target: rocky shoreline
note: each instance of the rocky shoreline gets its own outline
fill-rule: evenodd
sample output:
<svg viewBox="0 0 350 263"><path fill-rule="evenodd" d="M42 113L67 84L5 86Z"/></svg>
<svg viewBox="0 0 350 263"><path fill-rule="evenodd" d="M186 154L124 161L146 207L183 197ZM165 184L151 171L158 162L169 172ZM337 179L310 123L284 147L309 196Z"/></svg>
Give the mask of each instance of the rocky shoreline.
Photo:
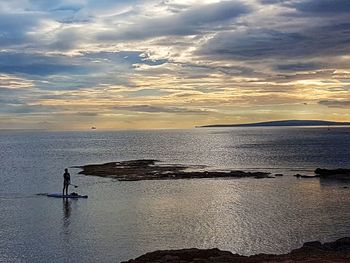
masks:
<svg viewBox="0 0 350 263"><path fill-rule="evenodd" d="M286 263L295 262L321 263L332 262L350 262L350 238L346 237L332 242L322 244L319 242L309 242L304 244L301 248L293 250L290 253L281 255L261 254L250 256L243 256L226 251L223 251L216 248L212 249L196 249L196 248L176 250L167 250L151 252L132 260L126 261L121 263L199 263L247 263L270 262L282 262Z"/></svg>
<svg viewBox="0 0 350 263"><path fill-rule="evenodd" d="M95 164L73 167L83 169L78 174L113 178L122 181L158 180L183 179L215 178L237 178L250 177L258 179L263 178L273 178L274 176L267 172L248 172L236 170L228 171L208 171L201 169L204 167L167 164L163 164L156 160L148 159L150 160L134 160L117 162L113 162L101 164ZM280 174L276 176L281 176Z"/></svg>

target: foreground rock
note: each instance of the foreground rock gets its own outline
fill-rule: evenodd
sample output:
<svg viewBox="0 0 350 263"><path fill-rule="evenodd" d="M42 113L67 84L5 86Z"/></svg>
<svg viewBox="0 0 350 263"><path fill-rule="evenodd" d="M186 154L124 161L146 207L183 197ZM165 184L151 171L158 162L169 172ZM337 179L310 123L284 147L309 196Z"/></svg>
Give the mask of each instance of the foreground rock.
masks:
<svg viewBox="0 0 350 263"><path fill-rule="evenodd" d="M319 242L313 242L305 243L302 248L294 250L288 254L280 255L261 254L248 257L235 254L217 249L205 249L207 250L191 248L193 249L172 250L158 251L146 254L133 260L126 261L129 263L176 263L214 263L212 262L219 263L246 263L269 262L312 262L316 263L329 262L350 262L350 238L343 238L333 242L322 244Z"/></svg>
<svg viewBox="0 0 350 263"><path fill-rule="evenodd" d="M259 179L262 178L273 178L270 173L262 172L227 171L205 171L201 170L197 167L183 166L184 165L161 164L156 160L132 160L130 161L114 162L102 164L96 164L74 167L83 169L79 174L114 178L120 181L158 180L173 179L185 179L208 178L234 178L251 177Z"/></svg>
<svg viewBox="0 0 350 263"><path fill-rule="evenodd" d="M350 179L350 169L334 169L332 170L328 169L324 169L318 168L315 170L315 174L321 178L332 179Z"/></svg>

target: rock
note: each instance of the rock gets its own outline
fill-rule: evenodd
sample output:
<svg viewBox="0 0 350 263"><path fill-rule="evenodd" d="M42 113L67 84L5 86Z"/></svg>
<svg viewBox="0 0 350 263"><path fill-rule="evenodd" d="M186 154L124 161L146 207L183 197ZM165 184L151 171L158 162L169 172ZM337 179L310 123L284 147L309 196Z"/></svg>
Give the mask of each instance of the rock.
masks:
<svg viewBox="0 0 350 263"><path fill-rule="evenodd" d="M249 263L272 262L297 262L301 263L312 262L350 262L350 238L346 237L333 242L322 244L319 242L309 242L304 244L301 248L293 250L289 254L277 255L261 254L253 256L242 256L226 251L222 251L218 249L199 249L193 248L189 249L157 251L150 253L148 253L133 260L131 260L121 263L163 263L167 262L172 263L230 263Z"/></svg>
<svg viewBox="0 0 350 263"><path fill-rule="evenodd" d="M332 179L350 179L350 169L332 169L334 170L328 169L324 169L318 168L313 172L321 178Z"/></svg>
<svg viewBox="0 0 350 263"><path fill-rule="evenodd" d="M158 262L156 263L170 262L174 263L181 262L205 262L203 263L210 262L220 262L215 260L220 257L226 257L232 259L232 256L239 258L243 256L234 255L230 252L220 250L216 248L212 249L201 249L192 248L188 249L172 250L157 251L149 253L135 259L126 262L132 263L130 262L137 263L145 263ZM173 260L171 261L164 261L166 260Z"/></svg>
<svg viewBox="0 0 350 263"><path fill-rule="evenodd" d="M169 255L165 255L162 259L163 261L168 262L174 261L178 261L181 259L177 256Z"/></svg>
<svg viewBox="0 0 350 263"><path fill-rule="evenodd" d="M275 177L271 175L266 173L261 173L263 174L259 174L254 177L256 179L271 178L275 178Z"/></svg>
<svg viewBox="0 0 350 263"><path fill-rule="evenodd" d="M317 178L320 176L314 175L305 175L297 174L293 176L296 176L294 177L301 178L310 178L308 179L313 178Z"/></svg>
<svg viewBox="0 0 350 263"><path fill-rule="evenodd" d="M276 177L280 177L284 175L282 174L275 174Z"/></svg>
<svg viewBox="0 0 350 263"><path fill-rule="evenodd" d="M116 179L120 181L158 180L192 179L207 178L239 178L246 177L267 178L271 178L270 173L262 172L250 172L231 170L233 171L202 171L203 166L195 167L180 165L164 164L160 165L158 160L146 159L148 160L135 160L116 162L101 164L96 164L74 167L83 169L80 174L95 176L108 177ZM191 167L191 170L187 169Z"/></svg>

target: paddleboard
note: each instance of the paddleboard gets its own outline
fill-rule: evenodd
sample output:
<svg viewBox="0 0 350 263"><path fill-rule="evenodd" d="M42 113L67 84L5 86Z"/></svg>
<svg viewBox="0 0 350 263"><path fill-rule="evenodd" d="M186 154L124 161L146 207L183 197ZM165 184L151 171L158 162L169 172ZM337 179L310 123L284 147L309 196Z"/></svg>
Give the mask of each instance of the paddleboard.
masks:
<svg viewBox="0 0 350 263"><path fill-rule="evenodd" d="M88 196L86 195L64 195L56 193L52 193L54 194L49 194L45 195L48 197L61 198L88 198Z"/></svg>

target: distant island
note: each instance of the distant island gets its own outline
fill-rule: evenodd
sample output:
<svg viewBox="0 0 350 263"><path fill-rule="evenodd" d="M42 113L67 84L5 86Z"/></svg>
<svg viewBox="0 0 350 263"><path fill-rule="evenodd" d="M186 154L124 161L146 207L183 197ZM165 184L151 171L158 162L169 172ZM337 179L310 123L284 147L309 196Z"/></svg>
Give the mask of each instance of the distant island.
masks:
<svg viewBox="0 0 350 263"><path fill-rule="evenodd" d="M264 127L285 126L350 126L350 122L336 122L332 121L312 120L283 120L279 121L275 121L261 122L256 123L236 124L216 124L212 125L196 126L196 128L200 128L219 127Z"/></svg>

